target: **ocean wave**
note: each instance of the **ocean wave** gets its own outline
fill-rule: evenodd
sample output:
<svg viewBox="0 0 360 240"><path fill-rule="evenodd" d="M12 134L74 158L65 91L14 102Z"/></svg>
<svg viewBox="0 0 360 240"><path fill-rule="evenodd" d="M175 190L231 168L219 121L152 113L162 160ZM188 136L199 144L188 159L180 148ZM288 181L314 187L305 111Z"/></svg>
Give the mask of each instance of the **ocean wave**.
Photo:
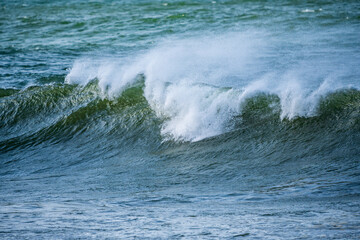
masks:
<svg viewBox="0 0 360 240"><path fill-rule="evenodd" d="M164 101L165 104L156 109L156 105L151 105L145 96L145 80L139 75L138 82L124 91L118 97L110 99L105 97L98 86L98 81L92 81L85 86L73 85L64 85L33 87L1 99L1 144L3 150L9 150L21 146L25 143L38 144L45 141L51 141L58 142L73 138L80 134L94 134L94 139L116 132L122 138L118 140L126 142L130 139L145 139L150 142L155 138L159 142L177 141L181 142L188 141L194 142L244 129L248 130L257 129L266 132L267 128L280 129L295 129L300 126L306 126L314 129L321 126L332 131L351 131L355 133L359 131L360 123L360 91L353 89L343 89L319 97L313 115L294 118L282 118L283 108L281 96L264 92L242 92L236 89L228 88L217 88L206 85L180 86L168 83L165 90L168 95Z"/></svg>
<svg viewBox="0 0 360 240"><path fill-rule="evenodd" d="M144 96L157 117L164 119L161 132L164 138L185 141L197 141L210 137L218 135L233 129L232 119L241 114L245 100L259 94L277 95L280 108L280 120L290 120L302 117L312 117L319 114L319 103L324 97L341 89L349 89L358 87L347 84L341 84L342 73L331 73L321 69L316 69L310 65L294 67L284 71L273 70L262 71L264 53L266 44L262 40L262 33L235 33L214 37L205 37L167 41L144 53L119 59L95 59L83 58L76 61L66 78L66 83L85 85L96 78L103 95L112 98L118 96L142 77L144 81ZM308 80L312 77L317 77L316 83Z"/></svg>

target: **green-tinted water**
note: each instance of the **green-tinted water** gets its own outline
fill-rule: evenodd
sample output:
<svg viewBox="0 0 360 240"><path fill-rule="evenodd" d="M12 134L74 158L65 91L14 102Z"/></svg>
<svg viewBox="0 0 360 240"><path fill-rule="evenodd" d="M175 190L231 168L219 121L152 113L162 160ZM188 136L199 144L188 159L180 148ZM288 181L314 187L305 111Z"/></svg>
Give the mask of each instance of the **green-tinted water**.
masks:
<svg viewBox="0 0 360 240"><path fill-rule="evenodd" d="M360 84L360 4L356 1L77 1L24 1L0 1L0 237L6 239L121 239L131 238L160 239L327 239L359 239L359 228Z"/></svg>

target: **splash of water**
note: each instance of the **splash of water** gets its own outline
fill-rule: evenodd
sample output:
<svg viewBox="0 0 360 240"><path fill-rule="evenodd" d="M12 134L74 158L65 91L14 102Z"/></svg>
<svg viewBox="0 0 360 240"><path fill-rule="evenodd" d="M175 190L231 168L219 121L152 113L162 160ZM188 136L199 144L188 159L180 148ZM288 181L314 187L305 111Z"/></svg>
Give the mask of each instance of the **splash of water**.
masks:
<svg viewBox="0 0 360 240"><path fill-rule="evenodd" d="M291 70L281 72L271 70L257 78L251 78L265 64L261 57L265 54L266 46L257 33L253 34L231 34L215 37L204 37L188 39L165 41L146 53L119 59L100 59L96 61L92 59L78 59L65 79L69 83L85 84L93 79L98 79L100 87L109 97L118 95L125 89L133 84L139 74L145 75L145 83L144 94L149 104L158 116L164 119L162 134L167 138L189 141L195 141L220 134L231 129L230 120L235 116L241 115L241 107L244 100L260 92L275 94L280 98L281 110L281 119L292 119L298 117L310 117L316 115L318 103L321 97L342 87L340 83L334 86L332 76L324 75L318 83L311 87L301 77L302 70L297 71ZM259 69L252 67L259 65Z"/></svg>

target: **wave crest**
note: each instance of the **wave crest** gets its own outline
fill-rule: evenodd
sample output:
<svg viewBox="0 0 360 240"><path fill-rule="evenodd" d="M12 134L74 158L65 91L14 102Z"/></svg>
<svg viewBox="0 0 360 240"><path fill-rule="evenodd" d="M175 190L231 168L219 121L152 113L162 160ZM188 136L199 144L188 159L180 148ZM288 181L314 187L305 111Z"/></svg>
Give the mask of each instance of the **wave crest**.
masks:
<svg viewBox="0 0 360 240"><path fill-rule="evenodd" d="M71 83L85 84L93 79L98 79L100 88L110 97L117 96L136 82L140 78L144 78L144 96L150 106L157 116L164 119L161 132L166 139L172 139L190 141L195 141L221 134L233 128L232 118L242 114L242 110L245 100L261 93L278 96L280 104L280 120L316 116L319 111L319 102L323 97L340 89L352 87L336 84L337 75L325 72L313 83L309 84L309 75L304 74L315 70L311 67L305 70L296 70L292 69L284 71L273 70L263 71L265 45L257 33L246 34L229 34L218 37L206 37L172 41L163 43L145 53L120 59L78 59L66 78L66 82Z"/></svg>

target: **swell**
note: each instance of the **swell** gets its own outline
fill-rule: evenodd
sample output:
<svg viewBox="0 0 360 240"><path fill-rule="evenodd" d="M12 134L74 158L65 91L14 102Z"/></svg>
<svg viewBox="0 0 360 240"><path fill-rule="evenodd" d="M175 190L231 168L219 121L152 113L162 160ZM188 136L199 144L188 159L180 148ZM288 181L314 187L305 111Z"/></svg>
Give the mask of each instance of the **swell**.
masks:
<svg viewBox="0 0 360 240"><path fill-rule="evenodd" d="M64 84L59 84L27 88L22 91L14 91L11 95L1 98L0 114L1 151L9 151L18 148L25 148L46 142L50 142L54 144L76 138L80 135L87 135L90 142L115 134L119 137L118 141L130 145L137 139L141 139L150 144L155 142L157 146L161 145L186 144L185 140L168 137L162 130L172 114L158 116L144 96L144 81L140 79L137 83L127 88L120 96L111 98L107 97L98 86L98 81L93 81L84 86ZM328 134L346 133L352 136L358 136L360 131L360 91L353 89L343 89L321 97L316 108L316 113L309 117L297 117L293 119L281 119L281 100L278 95L266 93L259 93L247 98L238 106L241 111L225 117L221 109L216 110L218 115L213 120L223 117L227 118L226 126L223 131L202 141L213 141L217 142L224 137L234 138L244 143L251 136L256 138L260 137L267 141L267 133L275 134L275 139L280 139L285 136L298 137L306 142L316 140L308 140L307 134L322 136ZM232 89L218 89L216 94L220 95ZM233 134L246 131L247 135L237 136Z"/></svg>

